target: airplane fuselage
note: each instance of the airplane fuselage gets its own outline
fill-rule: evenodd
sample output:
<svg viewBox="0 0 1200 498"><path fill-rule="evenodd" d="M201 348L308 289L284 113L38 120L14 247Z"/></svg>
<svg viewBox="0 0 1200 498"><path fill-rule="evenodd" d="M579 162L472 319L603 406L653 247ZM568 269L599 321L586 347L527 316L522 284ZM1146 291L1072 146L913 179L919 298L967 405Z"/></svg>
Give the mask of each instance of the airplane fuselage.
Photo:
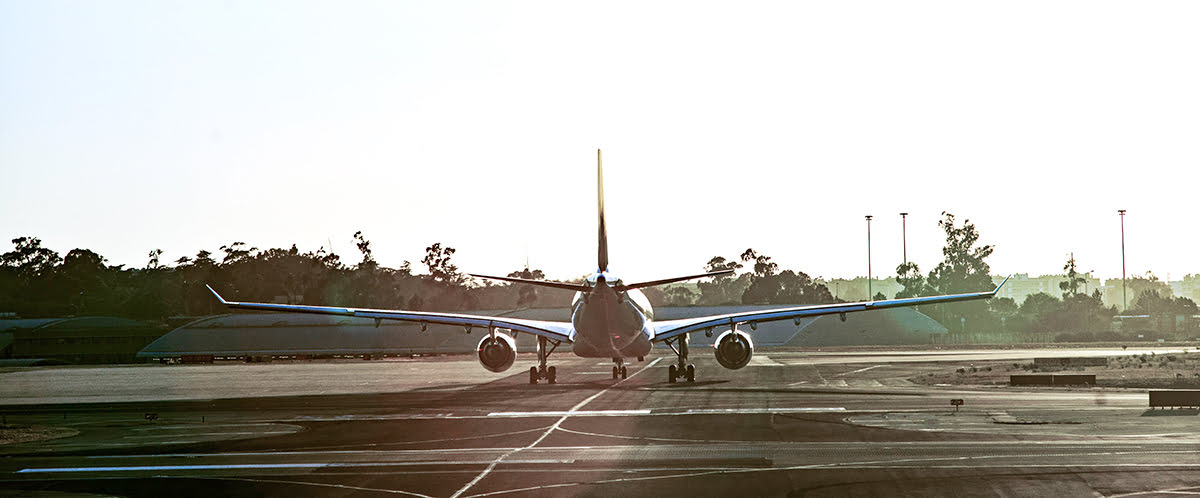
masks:
<svg viewBox="0 0 1200 498"><path fill-rule="evenodd" d="M573 352L577 356L591 358L630 358L646 356L650 351L653 334L653 310L648 300L642 292L636 289L618 291L612 287L620 282L601 273L588 278L588 283L593 289L588 292L578 292L572 304Z"/></svg>

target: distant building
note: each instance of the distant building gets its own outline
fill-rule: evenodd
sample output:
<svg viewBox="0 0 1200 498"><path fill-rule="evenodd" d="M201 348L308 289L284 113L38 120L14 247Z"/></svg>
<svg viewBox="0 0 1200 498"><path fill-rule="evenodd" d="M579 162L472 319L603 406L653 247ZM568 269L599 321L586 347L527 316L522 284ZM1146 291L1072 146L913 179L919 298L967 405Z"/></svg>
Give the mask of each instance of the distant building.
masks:
<svg viewBox="0 0 1200 498"><path fill-rule="evenodd" d="M53 359L82 364L111 363L130 363L136 361L136 353L166 332L164 327L139 321L110 317L75 317L71 318L25 319L0 319L0 359Z"/></svg>
<svg viewBox="0 0 1200 498"><path fill-rule="evenodd" d="M1001 288L997 295L999 297L1011 298L1020 306L1029 295L1044 293L1058 299L1062 298L1063 290L1058 286L1062 283L1067 281L1067 275L1046 275L1031 277L1024 273L1012 274L1008 282ZM1085 279L1078 291L1088 295L1103 287L1100 280L1087 274L1080 274L1080 277ZM992 276L993 282L997 285L1004 280L1005 276ZM1102 294L1107 295L1106 289Z"/></svg>

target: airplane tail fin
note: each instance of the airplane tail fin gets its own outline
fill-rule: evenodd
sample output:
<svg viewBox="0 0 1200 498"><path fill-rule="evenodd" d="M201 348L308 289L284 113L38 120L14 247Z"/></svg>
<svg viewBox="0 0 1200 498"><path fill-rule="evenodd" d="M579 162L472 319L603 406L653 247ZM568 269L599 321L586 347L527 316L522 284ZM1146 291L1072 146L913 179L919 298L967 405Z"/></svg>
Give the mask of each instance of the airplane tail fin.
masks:
<svg viewBox="0 0 1200 498"><path fill-rule="evenodd" d="M604 207L604 200L601 151L598 148L597 155L597 174L598 196L598 272L606 272L608 269L608 250L606 229Z"/></svg>

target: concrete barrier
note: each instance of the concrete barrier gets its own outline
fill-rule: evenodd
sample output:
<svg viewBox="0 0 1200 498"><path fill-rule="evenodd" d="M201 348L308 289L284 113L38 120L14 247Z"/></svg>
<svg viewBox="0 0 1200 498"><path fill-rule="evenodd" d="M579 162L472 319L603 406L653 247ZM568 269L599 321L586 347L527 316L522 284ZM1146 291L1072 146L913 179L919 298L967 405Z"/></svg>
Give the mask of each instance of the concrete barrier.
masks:
<svg viewBox="0 0 1200 498"><path fill-rule="evenodd" d="M1149 391L1149 406L1153 408L1160 407L1200 407L1200 390L1163 390L1161 391Z"/></svg>
<svg viewBox="0 0 1200 498"><path fill-rule="evenodd" d="M1016 386L1019 385L1053 385L1053 375L1047 374L1019 374L1017 375L1010 375L1010 385Z"/></svg>
<svg viewBox="0 0 1200 498"><path fill-rule="evenodd" d="M1072 374L1068 375L1062 374L1021 374L1019 375L1010 375L1010 385L1016 386L1035 385L1095 385L1095 374Z"/></svg>
<svg viewBox="0 0 1200 498"><path fill-rule="evenodd" d="M1095 385L1096 382L1094 373L1085 375L1081 374L1074 374L1070 375L1062 374L1052 375L1052 385Z"/></svg>

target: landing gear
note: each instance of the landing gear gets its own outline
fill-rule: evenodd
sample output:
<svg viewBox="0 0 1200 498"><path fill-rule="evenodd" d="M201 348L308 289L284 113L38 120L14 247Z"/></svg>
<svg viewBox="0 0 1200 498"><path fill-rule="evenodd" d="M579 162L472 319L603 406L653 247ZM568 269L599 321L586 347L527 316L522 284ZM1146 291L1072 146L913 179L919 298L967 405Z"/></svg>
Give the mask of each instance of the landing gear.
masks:
<svg viewBox="0 0 1200 498"><path fill-rule="evenodd" d="M556 368L553 366L547 366L547 360L551 353L558 347L559 343L554 341L553 347L546 349L550 342L547 338L539 336L537 348L539 366L529 368L530 384L537 384L539 380L546 380L548 384L556 384Z"/></svg>
<svg viewBox="0 0 1200 498"><path fill-rule="evenodd" d="M626 379L628 375L627 367L624 364L623 358L612 358L615 364L612 368L612 377L614 380L621 379Z"/></svg>
<svg viewBox="0 0 1200 498"><path fill-rule="evenodd" d="M688 382L695 382L695 365L687 363L688 351L688 334L679 336L673 340L667 340L666 344L677 354L678 360L677 364L670 365L668 371L668 383L674 383L680 379L686 378Z"/></svg>

